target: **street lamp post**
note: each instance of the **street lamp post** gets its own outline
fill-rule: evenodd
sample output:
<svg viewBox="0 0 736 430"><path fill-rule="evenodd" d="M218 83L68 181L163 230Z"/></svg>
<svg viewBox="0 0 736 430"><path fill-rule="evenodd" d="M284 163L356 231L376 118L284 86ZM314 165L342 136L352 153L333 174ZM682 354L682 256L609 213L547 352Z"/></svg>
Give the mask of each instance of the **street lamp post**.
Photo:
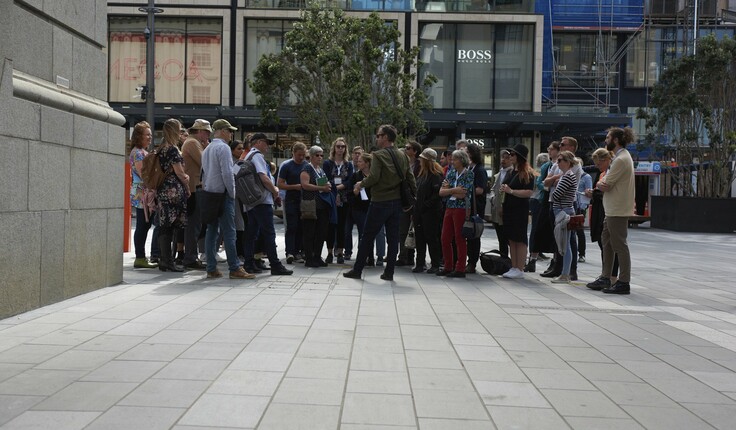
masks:
<svg viewBox="0 0 736 430"><path fill-rule="evenodd" d="M155 68L155 14L163 12L163 9L154 7L154 0L148 0L148 7L141 7L137 9L141 12L147 13L147 25L144 31L147 45L146 56L146 86L144 89L146 97L146 119L150 126L152 131L155 131L154 111L155 97L155 78L154 74Z"/></svg>

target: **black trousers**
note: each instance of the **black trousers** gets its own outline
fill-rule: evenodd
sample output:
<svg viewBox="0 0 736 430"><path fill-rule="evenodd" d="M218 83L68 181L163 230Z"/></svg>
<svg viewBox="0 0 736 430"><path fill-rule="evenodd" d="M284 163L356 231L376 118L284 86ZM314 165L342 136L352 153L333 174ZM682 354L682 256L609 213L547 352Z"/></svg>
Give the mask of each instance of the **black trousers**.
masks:
<svg viewBox="0 0 736 430"><path fill-rule="evenodd" d="M302 244L306 261L310 262L321 258L322 249L323 245L327 239L329 228L329 213L327 209L317 207L317 220L302 220L303 224L303 237Z"/></svg>
<svg viewBox="0 0 736 430"><path fill-rule="evenodd" d="M416 257L416 265L421 266L426 264L426 255L428 248L432 267L440 267L442 259L442 253L440 237L441 216L441 212L436 213L429 213L415 216L415 221Z"/></svg>

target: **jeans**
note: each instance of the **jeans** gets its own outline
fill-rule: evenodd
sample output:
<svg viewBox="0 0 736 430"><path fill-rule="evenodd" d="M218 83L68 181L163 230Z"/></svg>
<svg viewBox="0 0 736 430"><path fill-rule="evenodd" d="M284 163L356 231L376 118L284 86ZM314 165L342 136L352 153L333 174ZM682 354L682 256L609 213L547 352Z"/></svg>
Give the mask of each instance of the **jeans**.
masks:
<svg viewBox="0 0 736 430"><path fill-rule="evenodd" d="M146 258L145 245L148 232L151 226L151 222L146 220L144 210L140 208L136 208L136 226L134 234L134 243L136 258Z"/></svg>
<svg viewBox="0 0 736 430"><path fill-rule="evenodd" d="M386 237L388 248L388 253L384 272L393 276L399 245L399 228L400 216L402 212L401 205L401 201L398 199L389 201L375 202L371 202L366 216L366 220L363 233L360 240L355 264L353 270L358 273L361 273L365 265L367 258L372 251L373 243L379 233L381 228L385 226Z"/></svg>
<svg viewBox="0 0 736 430"><path fill-rule="evenodd" d="M577 234L578 254L579 256L584 257L586 254L586 246L585 229L580 229L575 233ZM578 214L582 214L585 218L587 214L587 209L581 210L579 208L576 212Z"/></svg>
<svg viewBox="0 0 736 430"><path fill-rule="evenodd" d="M207 272L214 272L217 267L217 259L216 261L219 235L218 227L222 231L228 266L230 271L237 271L240 267L235 244L236 240L235 218L235 200L229 196L226 196L223 203L223 211L217 221L208 224L205 239Z"/></svg>
<svg viewBox="0 0 736 430"><path fill-rule="evenodd" d="M572 236L576 234L574 230L569 230L566 239L564 255L562 261L562 268L561 275L569 275L571 270L572 260L576 258L573 252L571 245ZM569 215L573 215L575 211L573 208L565 208L561 209L552 209L555 216L559 213L563 211Z"/></svg>
<svg viewBox="0 0 736 430"><path fill-rule="evenodd" d="M285 242L286 254L296 256L302 249L302 221L300 218L300 201L286 201L284 205L284 217L286 222L285 237Z"/></svg>
<svg viewBox="0 0 736 430"><path fill-rule="evenodd" d="M246 228L245 238L244 263L246 270L254 267L254 256L256 245L256 236L260 235L264 242L264 250L271 264L271 268L276 268L281 264L277 254L275 239L275 232L273 218L273 206L270 204L262 204L255 207L247 212L248 224Z"/></svg>
<svg viewBox="0 0 736 430"><path fill-rule="evenodd" d="M197 261L198 257L198 239L200 234L201 226L200 216L198 207L194 206L194 210L187 214L187 225L184 230L184 247L185 251L183 261L183 265L191 264ZM196 205L197 198L196 196L197 192L195 191L189 198L188 207L193 207L189 205Z"/></svg>

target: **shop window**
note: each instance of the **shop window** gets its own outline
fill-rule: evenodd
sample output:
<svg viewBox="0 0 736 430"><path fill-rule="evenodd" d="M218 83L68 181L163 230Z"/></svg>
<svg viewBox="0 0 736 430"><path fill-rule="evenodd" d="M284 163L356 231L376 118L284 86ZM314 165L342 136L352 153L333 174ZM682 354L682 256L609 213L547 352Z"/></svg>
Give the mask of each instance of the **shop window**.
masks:
<svg viewBox="0 0 736 430"><path fill-rule="evenodd" d="M156 22L154 75L156 91L156 103L186 103L219 104L221 91L221 41L222 25L220 19L196 18L157 18ZM146 41L143 31L146 26L146 17L110 17L109 22L109 100L113 102L141 102L137 88L146 84ZM205 99L200 95L194 96L193 86L208 87L209 96Z"/></svg>

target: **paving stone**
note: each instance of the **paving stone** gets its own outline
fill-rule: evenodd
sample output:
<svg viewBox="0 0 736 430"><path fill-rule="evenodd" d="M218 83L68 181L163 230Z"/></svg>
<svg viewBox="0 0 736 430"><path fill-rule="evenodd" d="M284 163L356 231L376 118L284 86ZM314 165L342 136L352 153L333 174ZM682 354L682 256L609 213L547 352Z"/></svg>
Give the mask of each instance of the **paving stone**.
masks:
<svg viewBox="0 0 736 430"><path fill-rule="evenodd" d="M83 381L116 382L144 382L168 363L163 362L143 361L127 361L113 360L100 367L82 378Z"/></svg>
<svg viewBox="0 0 736 430"><path fill-rule="evenodd" d="M422 430L493 430L497 428L491 421L446 419L432 418L419 418L419 428Z"/></svg>
<svg viewBox="0 0 736 430"><path fill-rule="evenodd" d="M178 424L194 426L231 427L240 428L255 428L269 402L269 397L251 396L237 396L205 393L195 403L181 418Z"/></svg>
<svg viewBox="0 0 736 430"><path fill-rule="evenodd" d="M465 371L461 370L439 369L432 369L412 368L408 370L411 380L411 385L414 390L430 390L434 389L448 391L452 390L463 391L470 391L474 389L470 379Z"/></svg>
<svg viewBox="0 0 736 430"><path fill-rule="evenodd" d="M338 427L340 412L339 406L292 404L273 403L269 407L265 414L258 428L263 430L270 429L277 430L289 428L297 428L307 430L320 430L334 428Z"/></svg>
<svg viewBox="0 0 736 430"><path fill-rule="evenodd" d="M351 370L348 375L348 379L346 392L353 393L397 394L411 394L408 376L405 372L373 371Z"/></svg>
<svg viewBox="0 0 736 430"><path fill-rule="evenodd" d="M283 372L271 372L244 370L237 370L227 369L213 382L207 393L216 394L243 395L264 396L271 397L276 390L283 377Z"/></svg>
<svg viewBox="0 0 736 430"><path fill-rule="evenodd" d="M454 352L432 351L422 351L408 350L406 353L407 364L409 368L424 368L447 369L462 369L462 365L456 354Z"/></svg>
<svg viewBox="0 0 736 430"><path fill-rule="evenodd" d="M682 407L678 408L663 408L643 406L637 406L629 405L622 408L647 430L694 430L707 429L712 430L712 427L700 418Z"/></svg>
<svg viewBox="0 0 736 430"><path fill-rule="evenodd" d="M529 368L525 368L524 372L531 382L538 388L568 389L579 390L597 390L594 386L577 372L573 370L551 369Z"/></svg>
<svg viewBox="0 0 736 430"><path fill-rule="evenodd" d="M627 418L626 413L622 410L609 399L599 392L574 390L562 390L542 389L541 392L555 409L563 416L596 417L621 418Z"/></svg>
<svg viewBox="0 0 736 430"><path fill-rule="evenodd" d="M185 409L129 406L115 406L106 412L89 425L86 429L95 430L108 430L139 429L162 430L169 429L185 411Z"/></svg>
<svg viewBox="0 0 736 430"><path fill-rule="evenodd" d="M117 404L125 406L146 406L180 408L189 408L194 402L205 390L210 385L209 381L176 380L172 379L151 379L141 384Z"/></svg>
<svg viewBox="0 0 736 430"><path fill-rule="evenodd" d="M273 402L278 403L285 403L307 405L341 406L345 384L344 380L319 379L297 378L284 378L275 394L273 398Z"/></svg>
<svg viewBox="0 0 736 430"><path fill-rule="evenodd" d="M23 395L36 396L40 395L45 396L51 395L64 388L84 375L86 371L56 370L30 369L14 377L8 379L0 383L0 394Z"/></svg>
<svg viewBox="0 0 736 430"><path fill-rule="evenodd" d="M482 420L487 418L487 413L478 395L475 391L460 391L428 390L414 389L413 392L417 416L421 418L444 418L459 419Z"/></svg>
<svg viewBox="0 0 736 430"><path fill-rule="evenodd" d="M313 358L295 357L287 373L287 377L300 378L319 378L344 380L347 374L348 360L326 359Z"/></svg>
<svg viewBox="0 0 736 430"><path fill-rule="evenodd" d="M595 418L587 417L566 417L566 420L574 430L644 430L642 426L632 419Z"/></svg>
<svg viewBox="0 0 736 430"><path fill-rule="evenodd" d="M484 404L488 405L509 406L535 407L540 408L549 407L548 403L532 383L514 382L500 382L478 381L475 384L476 388L481 396Z"/></svg>
<svg viewBox="0 0 736 430"><path fill-rule="evenodd" d="M554 409L546 409L522 407L498 406L486 406L496 426L500 430L520 430L533 429L566 430L570 428Z"/></svg>
<svg viewBox="0 0 736 430"><path fill-rule="evenodd" d="M395 425L414 426L416 421L413 404L411 396L405 395L381 394L346 393L343 408L342 423Z"/></svg>
<svg viewBox="0 0 736 430"><path fill-rule="evenodd" d="M9 429L25 429L72 430L78 430L84 428L99 416L101 412L83 412L61 411L27 411L4 425L3 427Z"/></svg>
<svg viewBox="0 0 736 430"><path fill-rule="evenodd" d="M99 411L104 412L114 405L135 388L137 384L133 383L89 382L75 382L33 407L34 410L80 411Z"/></svg>
<svg viewBox="0 0 736 430"><path fill-rule="evenodd" d="M46 397L40 396L12 395L0 395L0 404L2 404L2 408L0 408L0 426L16 417L40 402Z"/></svg>

